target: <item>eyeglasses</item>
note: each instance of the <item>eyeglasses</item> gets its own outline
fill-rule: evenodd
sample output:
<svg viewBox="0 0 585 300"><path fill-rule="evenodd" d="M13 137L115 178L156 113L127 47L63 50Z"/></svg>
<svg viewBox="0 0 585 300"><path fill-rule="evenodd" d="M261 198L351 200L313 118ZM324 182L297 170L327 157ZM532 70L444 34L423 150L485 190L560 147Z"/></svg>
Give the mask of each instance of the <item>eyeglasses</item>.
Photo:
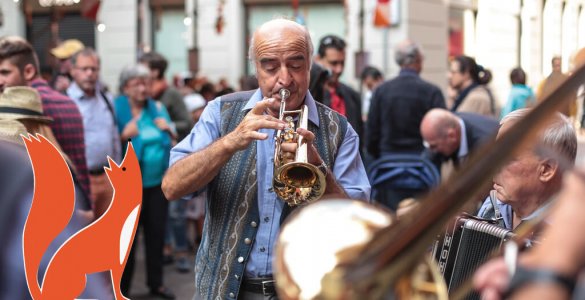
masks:
<svg viewBox="0 0 585 300"><path fill-rule="evenodd" d="M90 71L94 72L94 73L99 71L100 69L97 67L76 67L74 68L83 71L81 72L86 72Z"/></svg>

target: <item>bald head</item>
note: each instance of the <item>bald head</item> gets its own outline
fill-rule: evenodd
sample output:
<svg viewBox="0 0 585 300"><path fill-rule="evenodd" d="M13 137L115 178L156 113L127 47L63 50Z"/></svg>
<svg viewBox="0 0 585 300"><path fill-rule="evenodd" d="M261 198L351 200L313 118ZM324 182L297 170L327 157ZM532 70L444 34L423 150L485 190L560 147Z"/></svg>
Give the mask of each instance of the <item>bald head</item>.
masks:
<svg viewBox="0 0 585 300"><path fill-rule="evenodd" d="M451 156L459 146L461 138L461 128L459 122L459 118L453 113L445 109L435 108L426 113L421 123L420 128L421 135L432 151L440 153L445 156Z"/></svg>
<svg viewBox="0 0 585 300"><path fill-rule="evenodd" d="M259 56L258 52L263 50L262 45L266 43L270 44L281 43L289 40L293 37L297 37L298 41L295 40L298 46L306 49L307 58L311 58L313 51L313 44L309 33L305 27L293 21L285 19L276 19L267 22L258 27L251 38L248 56L251 62L254 63Z"/></svg>

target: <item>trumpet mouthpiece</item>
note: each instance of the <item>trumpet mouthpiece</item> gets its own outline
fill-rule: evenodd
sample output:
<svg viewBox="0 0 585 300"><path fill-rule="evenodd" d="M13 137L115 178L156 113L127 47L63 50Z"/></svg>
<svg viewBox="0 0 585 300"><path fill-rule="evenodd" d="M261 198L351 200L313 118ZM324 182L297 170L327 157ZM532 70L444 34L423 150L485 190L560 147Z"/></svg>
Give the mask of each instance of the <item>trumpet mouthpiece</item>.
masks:
<svg viewBox="0 0 585 300"><path fill-rule="evenodd" d="M284 88L279 90L279 94L281 98L281 100L284 100L290 96L290 91L286 89L285 90Z"/></svg>

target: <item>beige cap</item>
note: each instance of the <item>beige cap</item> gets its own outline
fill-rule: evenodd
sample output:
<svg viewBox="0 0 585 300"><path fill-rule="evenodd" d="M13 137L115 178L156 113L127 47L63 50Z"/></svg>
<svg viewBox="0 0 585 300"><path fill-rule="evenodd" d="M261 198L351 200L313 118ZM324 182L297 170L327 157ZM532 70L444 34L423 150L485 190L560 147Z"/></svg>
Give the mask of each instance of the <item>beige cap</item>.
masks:
<svg viewBox="0 0 585 300"><path fill-rule="evenodd" d="M24 145L21 135L27 136L27 132L25 126L21 123L15 120L11 120L5 119L7 120L0 119L0 140L11 142L17 144Z"/></svg>
<svg viewBox="0 0 585 300"><path fill-rule="evenodd" d="M7 87L1 95L0 93L0 119L27 120L35 120L46 123L51 123L53 119L44 115L43 113L42 104L40 96L36 90L32 88L24 86Z"/></svg>
<svg viewBox="0 0 585 300"><path fill-rule="evenodd" d="M69 39L64 41L60 44L60 45L54 48L50 51L54 56L60 59L67 59L74 55L76 53L84 49L85 48L84 44L80 41L76 39Z"/></svg>

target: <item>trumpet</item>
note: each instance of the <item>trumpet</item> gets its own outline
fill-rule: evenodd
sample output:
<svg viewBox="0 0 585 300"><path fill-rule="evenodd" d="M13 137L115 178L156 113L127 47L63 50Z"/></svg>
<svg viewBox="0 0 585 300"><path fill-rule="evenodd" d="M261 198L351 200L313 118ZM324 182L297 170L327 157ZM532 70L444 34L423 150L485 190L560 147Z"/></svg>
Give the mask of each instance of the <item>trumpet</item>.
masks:
<svg viewBox="0 0 585 300"><path fill-rule="evenodd" d="M296 132L297 127L307 129L308 125L308 109L305 104L298 110L286 111L286 100L290 95L290 91L282 88L279 92L281 99L279 115L279 119L287 123L285 128L277 131L275 138L274 169L273 178L273 188L276 194L287 203L291 207L310 203L323 195L326 186L325 175L314 165L308 163L307 146L306 140ZM293 159L283 153L281 149L281 143L292 143L297 142L297 149Z"/></svg>

